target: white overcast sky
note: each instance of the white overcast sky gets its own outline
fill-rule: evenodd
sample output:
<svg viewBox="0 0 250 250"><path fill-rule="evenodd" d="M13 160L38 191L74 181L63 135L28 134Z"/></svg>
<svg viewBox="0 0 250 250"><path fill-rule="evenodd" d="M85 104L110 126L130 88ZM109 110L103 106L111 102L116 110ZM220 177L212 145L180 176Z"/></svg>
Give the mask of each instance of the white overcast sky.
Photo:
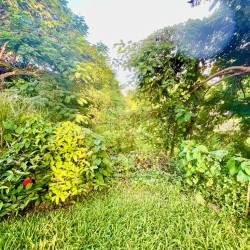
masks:
<svg viewBox="0 0 250 250"><path fill-rule="evenodd" d="M190 18L194 19L203 17L209 15L209 4L202 4L198 7L194 8L190 7L186 0L68 0L69 6L75 13L84 17L89 28L88 41L94 43L101 41L109 47L111 56L115 57L115 52L112 45L122 40L126 42L131 40L136 41L142 40L155 31L162 28L188 20ZM120 70L118 73L118 78L121 83L127 82L126 73Z"/></svg>

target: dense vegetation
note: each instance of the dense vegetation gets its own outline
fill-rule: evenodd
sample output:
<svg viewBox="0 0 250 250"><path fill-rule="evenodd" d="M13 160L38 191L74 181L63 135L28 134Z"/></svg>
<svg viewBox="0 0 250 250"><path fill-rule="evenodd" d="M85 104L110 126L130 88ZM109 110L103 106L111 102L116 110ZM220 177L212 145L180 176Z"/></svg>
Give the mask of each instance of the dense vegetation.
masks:
<svg viewBox="0 0 250 250"><path fill-rule="evenodd" d="M0 139L1 188L0 201L0 215L2 216L14 213L34 205L55 203L57 205L86 195L93 189L104 187L111 170L111 164L102 138L91 131L94 119L98 114L99 109L111 105L113 95L121 96L117 82L109 65L109 60L106 55L107 49L103 44L91 45L86 41L87 27L83 18L72 13L64 1L34 1L29 4L18 1L8 1L1 3L0 7L2 15L0 37L1 48L0 73L1 82ZM99 100L93 97L102 91L104 98Z"/></svg>
<svg viewBox="0 0 250 250"><path fill-rule="evenodd" d="M193 20L157 31L143 41L117 44L119 55L117 63L133 72L136 87L123 94L116 78L107 47L103 43L91 44L86 39L88 28L83 17L75 15L67 6L67 1L59 0L9 1L0 1L0 215L1 225L0 248L37 248L46 249L75 247L80 248L84 242L88 249L107 249L107 238L112 249L159 249L167 248L203 249L228 248L247 249L250 193L250 132L249 22L249 1L213 1L212 8L218 7L211 16L200 20ZM53 230L45 221L54 217ZM60 209L56 212L36 213L33 212ZM67 226L76 234L69 238ZM189 1L194 7L202 1ZM23 219L10 217L27 214ZM44 238L42 228L48 230ZM76 203L73 208L62 208Z"/></svg>
<svg viewBox="0 0 250 250"><path fill-rule="evenodd" d="M158 31L146 39L138 43L118 44L121 55L121 64L134 71L138 94L144 101L144 105L148 107L148 115L153 122L149 129L154 132L164 146L170 161L193 189L208 200L222 206L238 207L241 214L246 206L245 214L248 215L248 205L250 192L246 184L250 179L250 164L249 129L250 125L249 80L247 63L248 55L243 61L242 53L249 54L249 28L245 23L248 19L249 5L244 1L223 1L217 11L209 17L202 20L194 20ZM227 27L234 24L234 34L223 28L227 23Z"/></svg>

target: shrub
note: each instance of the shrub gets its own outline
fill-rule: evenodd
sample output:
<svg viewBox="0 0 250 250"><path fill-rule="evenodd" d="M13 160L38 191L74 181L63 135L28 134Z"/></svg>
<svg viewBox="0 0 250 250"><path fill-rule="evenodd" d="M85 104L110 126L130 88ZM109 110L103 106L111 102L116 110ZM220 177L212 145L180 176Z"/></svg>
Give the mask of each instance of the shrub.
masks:
<svg viewBox="0 0 250 250"><path fill-rule="evenodd" d="M49 186L49 193L50 199L58 204L65 201L66 199L85 194L87 194L92 188L97 189L104 186L106 182L111 170L109 157L105 151L105 147L101 138L87 129L83 129L71 122L62 122L55 130L55 136L53 140L49 145L49 152L50 164L52 171L52 177Z"/></svg>
<svg viewBox="0 0 250 250"><path fill-rule="evenodd" d="M51 177L50 162L47 156L48 150L48 143L53 135L53 125L49 123L45 123L42 119L33 116L28 118L27 118L18 126L11 122L5 122L5 128L9 133L5 135L5 139L10 145L9 149L0 159L0 216L1 216L22 210L32 202L38 204L45 199L45 195L47 192L47 187ZM31 179L33 182L25 186L22 183L27 179Z"/></svg>
<svg viewBox="0 0 250 250"><path fill-rule="evenodd" d="M55 124L45 122L40 118L32 116L24 119L18 126L11 122L5 122L5 127L8 132L5 137L10 146L8 151L0 157L0 216L10 214L24 209L30 204L38 205L43 201L51 201L60 204L68 200L84 194L93 189L97 189L106 185L111 169L109 157L105 151L105 147L101 138L87 129L84 129L70 122L66 122Z"/></svg>
<svg viewBox="0 0 250 250"><path fill-rule="evenodd" d="M247 184L246 182L250 180L250 160L237 155L232 157L227 150L223 150L209 151L207 147L203 145L198 145L191 141L187 141L182 144L182 149L179 155L179 166L189 186L196 190L198 192L202 194L207 201L217 204L221 207L232 208L239 213L243 212L247 201L246 198Z"/></svg>

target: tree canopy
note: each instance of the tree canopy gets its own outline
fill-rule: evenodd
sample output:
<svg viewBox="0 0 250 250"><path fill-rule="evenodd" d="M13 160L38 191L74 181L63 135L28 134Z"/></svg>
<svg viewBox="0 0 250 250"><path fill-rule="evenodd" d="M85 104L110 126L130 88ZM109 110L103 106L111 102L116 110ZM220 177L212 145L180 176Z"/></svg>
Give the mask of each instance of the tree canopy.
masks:
<svg viewBox="0 0 250 250"><path fill-rule="evenodd" d="M249 6L241 0L241 5L237 7L237 0L229 6L228 2L223 2L211 16L200 20L189 20L185 23L165 28L156 32L143 41L127 45L120 43L120 49L125 66L135 71L138 92L146 99L150 101L150 107L149 116L154 116L157 121L155 127L171 155L175 147L184 139L197 138L206 140L214 133L214 129L219 125L232 118L239 119L241 126L241 132L247 134L249 130L250 107L249 102L249 78L246 74L250 72L248 65L249 41L248 23L243 13L247 13ZM231 78L235 75L239 78Z"/></svg>
<svg viewBox="0 0 250 250"><path fill-rule="evenodd" d="M77 121L79 123L89 123L89 119L87 109L94 103L88 97L90 89L98 89L106 87L118 89L117 81L115 79L113 70L111 68L107 53L107 47L102 44L93 45L88 42L86 38L88 28L83 17L74 14L67 6L67 1L61 0L43 0L21 1L16 0L12 1L1 1L0 6L0 22L1 26L0 35L0 89L8 88L12 91L17 91L18 94L28 96L36 106L47 109L50 117L51 113L54 120L63 120L68 119Z"/></svg>
<svg viewBox="0 0 250 250"><path fill-rule="evenodd" d="M83 18L76 15L67 7L66 2L57 0L43 1L34 0L27 3L27 1L1 1L0 8L1 17L0 22L1 26L0 37L0 78L2 81L9 77L17 75L38 75L42 71L54 72L59 74L64 75L73 70L77 61L84 60L87 52L82 49L87 43L85 39L87 32L87 26Z"/></svg>

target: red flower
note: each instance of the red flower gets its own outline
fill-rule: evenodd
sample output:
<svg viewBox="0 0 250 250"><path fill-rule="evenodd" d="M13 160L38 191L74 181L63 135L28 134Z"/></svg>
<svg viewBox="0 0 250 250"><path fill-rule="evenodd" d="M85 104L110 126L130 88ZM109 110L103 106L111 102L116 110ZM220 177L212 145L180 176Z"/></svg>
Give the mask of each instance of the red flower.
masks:
<svg viewBox="0 0 250 250"><path fill-rule="evenodd" d="M25 179L23 182L23 184L25 187L29 184L32 183L32 179L28 178L29 179Z"/></svg>

